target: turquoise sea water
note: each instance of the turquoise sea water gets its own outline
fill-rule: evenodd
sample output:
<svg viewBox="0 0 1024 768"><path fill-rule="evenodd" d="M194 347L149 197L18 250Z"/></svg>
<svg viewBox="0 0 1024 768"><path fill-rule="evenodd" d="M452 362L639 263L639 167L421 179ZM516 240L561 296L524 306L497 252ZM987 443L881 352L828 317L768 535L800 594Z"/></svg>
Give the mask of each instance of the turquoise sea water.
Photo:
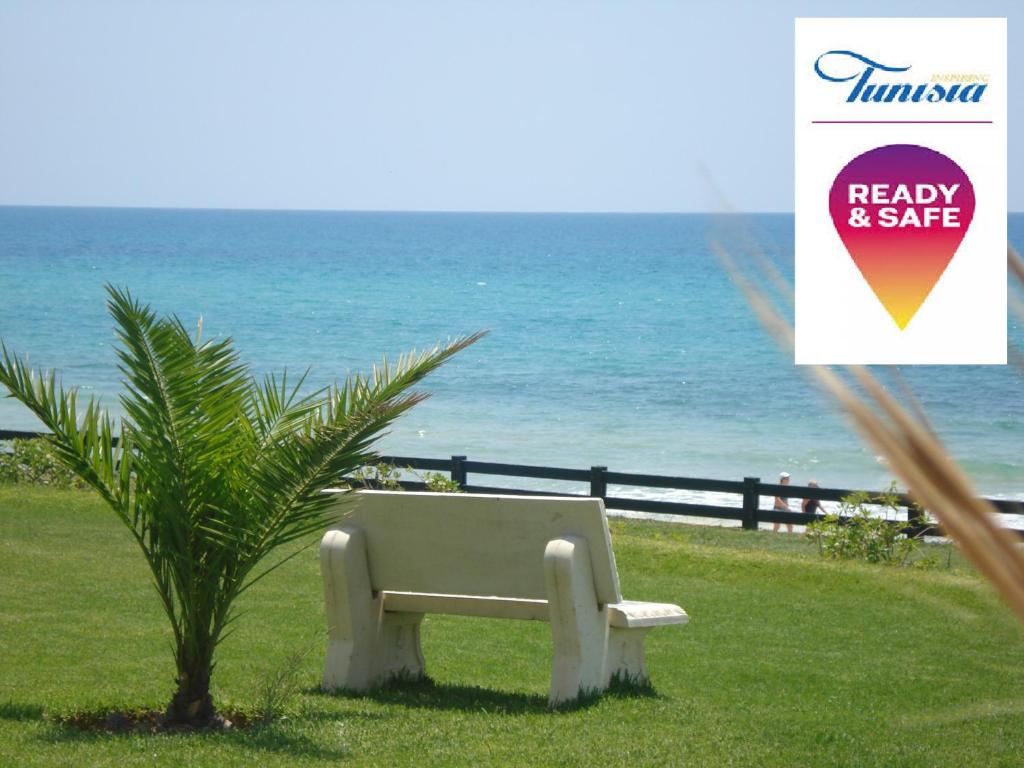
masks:
<svg viewBox="0 0 1024 768"><path fill-rule="evenodd" d="M205 337L232 335L255 372L313 369L309 380L319 384L414 346L422 347L450 335L488 328L490 335L428 381L433 397L404 419L382 446L391 453L582 467L600 463L614 469L733 479L753 475L768 479L787 469L799 484L812 476L828 486L882 487L890 475L845 424L826 397L771 343L709 248L709 233L723 226L723 218L700 215L444 214L0 208L0 334L10 349L30 353L33 365L59 368L66 383L77 384L116 411L119 387L103 285L107 281L126 286L161 312L176 312L189 326L202 314ZM1024 381L1012 367L904 367L904 374L950 447L986 494L1024 496ZM790 215L727 216L724 227L751 235L783 274L792 279L793 222ZM0 427L29 429L38 426L20 403L1 400ZM1013 215L1009 225L1011 243L1024 244L1024 216ZM1010 339L1024 345L1024 330L1011 320Z"/></svg>

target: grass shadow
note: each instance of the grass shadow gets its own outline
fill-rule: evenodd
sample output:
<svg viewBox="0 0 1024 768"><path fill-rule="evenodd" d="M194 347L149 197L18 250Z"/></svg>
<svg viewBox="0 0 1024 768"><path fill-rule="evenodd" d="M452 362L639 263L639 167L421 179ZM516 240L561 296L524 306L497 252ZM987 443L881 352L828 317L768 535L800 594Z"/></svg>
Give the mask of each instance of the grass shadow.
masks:
<svg viewBox="0 0 1024 768"><path fill-rule="evenodd" d="M342 689L335 691L325 691L319 688L308 689L304 692L310 695L371 700L379 703L406 707L511 714L533 714L549 712L547 699L544 695L495 690L474 686L438 683L425 676L415 679L399 678L367 691L357 691Z"/></svg>
<svg viewBox="0 0 1024 768"><path fill-rule="evenodd" d="M39 719L47 721L47 727L35 737L38 741L51 745L69 744L84 745L119 742L142 737L157 744L165 740L173 741L185 739L192 743L206 742L228 744L241 749L284 754L297 758L309 758L332 761L351 758L351 751L345 748L328 746L306 735L299 730L307 722L337 721L362 717L358 715L317 713L306 713L287 722L255 723L242 727L219 731L203 730L179 730L161 731L142 729L108 730L93 728L79 728L44 715L39 707Z"/></svg>
<svg viewBox="0 0 1024 768"><path fill-rule="evenodd" d="M5 703L0 703L0 720L19 721L25 721L40 720L44 719L44 710L42 706L34 704L21 704L9 701Z"/></svg>
<svg viewBox="0 0 1024 768"><path fill-rule="evenodd" d="M320 709L304 708L302 712L292 717L293 722L326 723L336 722L341 723L349 721L383 721L389 719L389 715L378 712L372 712L332 711ZM319 689L309 689L303 693L312 694L325 694Z"/></svg>
<svg viewBox="0 0 1024 768"><path fill-rule="evenodd" d="M399 677L368 691L337 690L333 692L311 687L303 692L309 695L365 699L388 705L443 710L455 710L515 715L569 712L590 708L606 697L621 698L662 698L648 681L640 682L616 677L611 680L608 688L602 692L583 692L575 699L552 709L545 695L505 691L472 686L437 682L426 676L416 678Z"/></svg>
<svg viewBox="0 0 1024 768"><path fill-rule="evenodd" d="M657 692L649 678L634 678L627 676L620 676L617 672L610 680L604 695L619 698L640 698L663 699L666 698Z"/></svg>
<svg viewBox="0 0 1024 768"><path fill-rule="evenodd" d="M257 726L243 731L225 734L228 741L240 747L261 751L281 753L296 757L303 757L327 760L338 760L351 758L351 751L343 747L327 747L300 733L291 732L289 728L275 724Z"/></svg>
<svg viewBox="0 0 1024 768"><path fill-rule="evenodd" d="M187 739L191 741L216 741L229 744L244 749L285 754L289 756L327 760L339 760L351 757L351 751L341 747L327 747L300 733L296 733L274 724L220 732L185 731L150 733L143 731L108 732L83 730L57 724L52 724L36 738L49 745L71 744L84 745L124 741L141 737L151 739L155 742L166 739Z"/></svg>

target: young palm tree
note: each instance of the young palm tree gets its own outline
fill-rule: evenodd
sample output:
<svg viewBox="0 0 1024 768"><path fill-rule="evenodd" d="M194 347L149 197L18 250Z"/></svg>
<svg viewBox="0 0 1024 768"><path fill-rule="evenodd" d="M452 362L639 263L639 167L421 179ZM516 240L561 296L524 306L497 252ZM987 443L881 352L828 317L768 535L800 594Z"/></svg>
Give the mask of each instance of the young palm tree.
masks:
<svg viewBox="0 0 1024 768"><path fill-rule="evenodd" d="M120 398L125 412L116 441L112 421L91 399L80 417L74 390L65 390L53 374L37 374L0 344L0 382L41 420L52 433L48 438L61 460L100 495L131 532L149 564L159 596L173 630L177 685L166 714L168 724L214 725L220 722L209 691L215 650L225 634L236 598L276 566L256 568L273 549L324 528L331 498L321 492L346 473L374 459L373 444L389 424L427 395L409 389L450 357L482 337L477 334L373 368L369 376L351 375L344 383L304 396L282 376L257 382L239 360L231 340L200 343L173 317L159 319L127 292L108 286L108 303L121 345L118 355L127 390Z"/></svg>

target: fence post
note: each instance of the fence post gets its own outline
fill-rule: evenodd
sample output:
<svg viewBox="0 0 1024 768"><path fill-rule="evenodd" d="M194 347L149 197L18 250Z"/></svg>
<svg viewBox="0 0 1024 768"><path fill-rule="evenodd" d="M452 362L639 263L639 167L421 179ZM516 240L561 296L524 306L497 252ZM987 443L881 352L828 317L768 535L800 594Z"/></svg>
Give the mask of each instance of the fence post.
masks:
<svg viewBox="0 0 1024 768"><path fill-rule="evenodd" d="M467 474L465 464L467 457L464 455L453 455L451 458L451 473L450 471L451 480L458 484L459 488L465 489L467 482Z"/></svg>
<svg viewBox="0 0 1024 768"><path fill-rule="evenodd" d="M607 482L606 480L607 466L592 466L590 469L590 495L604 500L607 495Z"/></svg>
<svg viewBox="0 0 1024 768"><path fill-rule="evenodd" d="M742 529L747 530L758 530L759 491L758 493L759 478L753 477L744 477Z"/></svg>

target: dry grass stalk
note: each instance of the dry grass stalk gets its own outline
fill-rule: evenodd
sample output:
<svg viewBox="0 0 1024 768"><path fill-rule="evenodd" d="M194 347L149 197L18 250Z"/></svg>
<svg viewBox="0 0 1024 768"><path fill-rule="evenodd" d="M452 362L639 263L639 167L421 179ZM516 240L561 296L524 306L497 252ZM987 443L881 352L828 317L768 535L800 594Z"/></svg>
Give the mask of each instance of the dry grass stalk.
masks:
<svg viewBox="0 0 1024 768"><path fill-rule="evenodd" d="M890 371L892 377L896 382L899 387L903 399L908 405L918 422L938 441L938 436L920 401L916 396L906 380L903 376L898 366L891 366Z"/></svg>
<svg viewBox="0 0 1024 768"><path fill-rule="evenodd" d="M1008 265L1011 273L1016 279L1020 287L1024 290L1024 260L1012 246L1008 246ZM1011 343L1008 346L1008 360L1015 364L1020 372L1024 373L1024 353ZM1019 320L1024 321L1024 301L1012 294L1008 297L1010 310L1017 316Z"/></svg>
<svg viewBox="0 0 1024 768"><path fill-rule="evenodd" d="M1016 250L1012 246L1008 246L1008 262L1011 272L1023 288L1024 286L1024 260Z"/></svg>
<svg viewBox="0 0 1024 768"><path fill-rule="evenodd" d="M847 373L860 384L866 394L861 396L830 368L823 366L806 366L839 402L860 432L879 454L883 455L917 501L937 517L941 525L983 575L991 581L1020 619L1024 622L1024 554L1014 534L999 525L997 512L990 502L979 497L966 475L948 456L915 397L910 400L917 416L897 402L865 367L845 366ZM757 282L746 274L731 254L717 242L712 242L712 247L760 320L785 350L793 351L794 331L788 320L776 308ZM1010 248L1009 257L1011 271L1024 287L1024 261ZM1011 354L1024 370L1024 363L1019 352L1011 347Z"/></svg>
<svg viewBox="0 0 1024 768"><path fill-rule="evenodd" d="M1012 295L1008 297L1009 309L1021 319L1024 320L1024 301Z"/></svg>
<svg viewBox="0 0 1024 768"><path fill-rule="evenodd" d="M1009 360L1017 366L1021 373L1024 373L1024 354L1014 346L1010 344L1008 351Z"/></svg>

